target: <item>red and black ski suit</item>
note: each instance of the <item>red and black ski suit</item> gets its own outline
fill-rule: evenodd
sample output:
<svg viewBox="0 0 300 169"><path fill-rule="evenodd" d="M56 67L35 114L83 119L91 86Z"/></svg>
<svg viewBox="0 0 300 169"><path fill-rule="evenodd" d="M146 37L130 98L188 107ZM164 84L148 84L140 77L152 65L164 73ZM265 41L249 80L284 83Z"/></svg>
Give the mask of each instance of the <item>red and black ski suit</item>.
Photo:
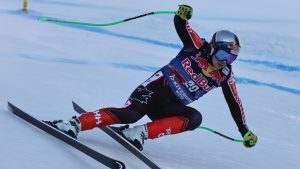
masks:
<svg viewBox="0 0 300 169"><path fill-rule="evenodd" d="M244 110L236 89L234 76L230 64L220 70L214 70L211 64L210 56L211 48L208 42L198 36L189 25L188 21L183 20L179 16L175 15L174 22L176 30L184 46L177 56L167 65L162 68L155 73L147 80L135 89L127 101L125 107L121 108L103 108L94 112L87 112L79 117L82 126L82 130L86 130L113 124L127 124L134 123L146 115L153 121L148 123L147 122L148 138L154 139L164 135L174 134L195 129L201 124L202 117L199 111L186 105L201 97L209 91L217 87L221 87L224 95L233 117L242 135L248 131L245 120Z"/></svg>

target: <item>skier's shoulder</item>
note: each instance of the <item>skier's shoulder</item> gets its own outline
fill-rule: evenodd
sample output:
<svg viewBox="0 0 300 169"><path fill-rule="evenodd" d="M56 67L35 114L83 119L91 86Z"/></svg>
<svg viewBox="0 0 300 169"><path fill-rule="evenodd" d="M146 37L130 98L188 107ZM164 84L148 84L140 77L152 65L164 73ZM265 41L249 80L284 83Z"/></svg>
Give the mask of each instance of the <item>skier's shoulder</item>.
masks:
<svg viewBox="0 0 300 169"><path fill-rule="evenodd" d="M200 40L202 44L200 48L196 48L194 45L190 46L186 46L182 48L182 51L190 53L191 52L197 52L197 53L201 52L201 54L207 54L211 51L211 47L209 43L205 40L207 39L201 38Z"/></svg>
<svg viewBox="0 0 300 169"><path fill-rule="evenodd" d="M208 43L207 41L205 38L201 38L201 40L203 43L202 47L200 48L204 48L209 49L211 48L209 41Z"/></svg>

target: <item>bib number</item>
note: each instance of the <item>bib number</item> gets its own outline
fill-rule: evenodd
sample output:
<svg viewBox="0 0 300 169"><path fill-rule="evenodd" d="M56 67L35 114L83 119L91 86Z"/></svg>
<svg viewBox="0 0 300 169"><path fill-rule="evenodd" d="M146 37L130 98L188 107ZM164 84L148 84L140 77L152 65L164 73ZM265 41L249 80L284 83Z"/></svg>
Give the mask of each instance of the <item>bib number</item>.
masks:
<svg viewBox="0 0 300 169"><path fill-rule="evenodd" d="M189 82L185 82L184 84L187 89L191 92L197 92L195 91L199 90L199 86L193 81L187 81Z"/></svg>

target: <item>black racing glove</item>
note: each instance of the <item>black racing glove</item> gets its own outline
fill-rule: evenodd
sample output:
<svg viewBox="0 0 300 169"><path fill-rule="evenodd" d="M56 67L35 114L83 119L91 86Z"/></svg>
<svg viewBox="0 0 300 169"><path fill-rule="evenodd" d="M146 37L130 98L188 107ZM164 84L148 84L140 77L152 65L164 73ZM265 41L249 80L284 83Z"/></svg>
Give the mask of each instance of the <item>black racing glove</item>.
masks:
<svg viewBox="0 0 300 169"><path fill-rule="evenodd" d="M255 146L255 145L257 141L257 136L250 131L249 131L244 135L243 139L244 137L244 141L243 143L246 148L250 148L254 146Z"/></svg>
<svg viewBox="0 0 300 169"><path fill-rule="evenodd" d="M193 12L193 8L191 6L185 5L179 5L179 9L177 10L176 15L177 15L184 20L189 20L192 16Z"/></svg>

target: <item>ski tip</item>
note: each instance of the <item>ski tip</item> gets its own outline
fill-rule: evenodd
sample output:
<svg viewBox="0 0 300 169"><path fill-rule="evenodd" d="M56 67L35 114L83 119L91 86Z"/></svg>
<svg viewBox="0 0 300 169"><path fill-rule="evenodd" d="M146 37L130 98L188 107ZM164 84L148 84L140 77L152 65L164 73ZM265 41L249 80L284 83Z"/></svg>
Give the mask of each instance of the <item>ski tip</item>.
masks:
<svg viewBox="0 0 300 169"><path fill-rule="evenodd" d="M7 102L7 108L10 112L11 110L11 103L9 102Z"/></svg>
<svg viewBox="0 0 300 169"><path fill-rule="evenodd" d="M15 107L11 102L8 101L7 104L8 102L7 106L7 110L11 112L13 112L14 109L16 109L16 105Z"/></svg>
<svg viewBox="0 0 300 169"><path fill-rule="evenodd" d="M8 102L7 106L9 110L13 107L15 107L13 104L8 101L7 104Z"/></svg>
<svg viewBox="0 0 300 169"><path fill-rule="evenodd" d="M72 105L74 109L77 107L77 103L74 101L72 101Z"/></svg>

